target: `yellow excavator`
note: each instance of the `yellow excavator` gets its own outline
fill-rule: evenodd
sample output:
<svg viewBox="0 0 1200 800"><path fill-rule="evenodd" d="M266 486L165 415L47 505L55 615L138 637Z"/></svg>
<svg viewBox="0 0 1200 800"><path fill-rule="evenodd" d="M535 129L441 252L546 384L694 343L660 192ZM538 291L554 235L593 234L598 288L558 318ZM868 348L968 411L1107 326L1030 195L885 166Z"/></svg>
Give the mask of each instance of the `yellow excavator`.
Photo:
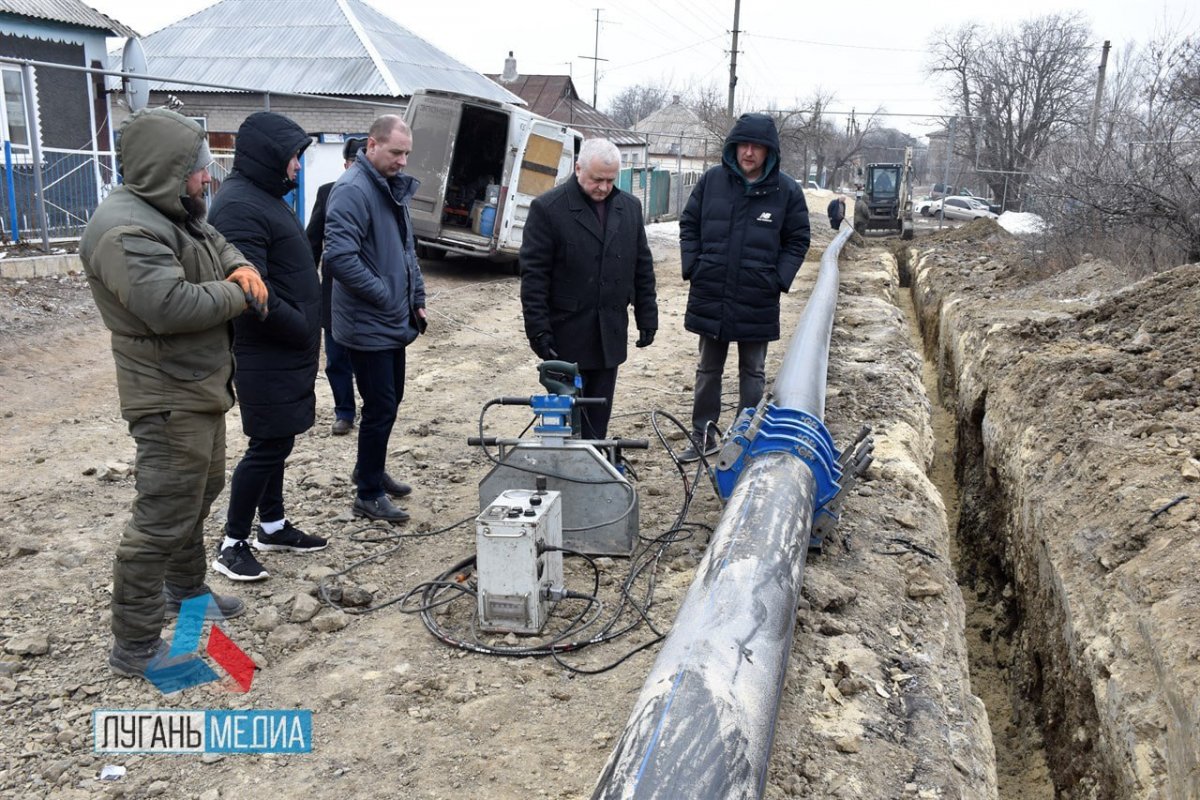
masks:
<svg viewBox="0 0 1200 800"><path fill-rule="evenodd" d="M912 147L905 148L904 163L874 163L866 165L862 189L857 192L854 213L854 228L861 236L870 230L899 231L903 240L910 240L913 236L913 212L911 179L912 167Z"/></svg>

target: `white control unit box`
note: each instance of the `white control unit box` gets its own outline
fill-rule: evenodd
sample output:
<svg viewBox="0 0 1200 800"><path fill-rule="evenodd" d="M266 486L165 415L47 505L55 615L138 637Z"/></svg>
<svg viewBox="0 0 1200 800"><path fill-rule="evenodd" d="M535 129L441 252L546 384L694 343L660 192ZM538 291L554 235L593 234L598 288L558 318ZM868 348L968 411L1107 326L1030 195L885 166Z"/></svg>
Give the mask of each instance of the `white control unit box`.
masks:
<svg viewBox="0 0 1200 800"><path fill-rule="evenodd" d="M554 604L549 591L563 588L562 552L544 549L562 547L562 521L560 492L512 489L501 493L476 518L478 626L485 631L536 634L542 629Z"/></svg>

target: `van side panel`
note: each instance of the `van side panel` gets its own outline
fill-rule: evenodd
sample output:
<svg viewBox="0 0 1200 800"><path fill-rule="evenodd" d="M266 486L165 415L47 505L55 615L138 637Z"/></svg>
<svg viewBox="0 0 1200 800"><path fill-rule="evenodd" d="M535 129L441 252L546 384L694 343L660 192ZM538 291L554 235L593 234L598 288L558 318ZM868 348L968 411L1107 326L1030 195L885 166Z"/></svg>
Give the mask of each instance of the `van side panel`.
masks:
<svg viewBox="0 0 1200 800"><path fill-rule="evenodd" d="M523 240L523 229L528 216L530 204L535 197L563 182L572 174L574 162L573 133L559 125L542 121L538 118L533 120L530 132L515 155L515 161L520 167L515 184L509 186L509 194L503 210L503 240L499 243L501 250L516 254Z"/></svg>
<svg viewBox="0 0 1200 800"><path fill-rule="evenodd" d="M462 103L451 99L417 95L412 99L407 118L413 137L413 151L409 157L406 172L421 181L418 191L410 200L410 209L415 234L435 239L439 234L449 169L462 113Z"/></svg>
<svg viewBox="0 0 1200 800"><path fill-rule="evenodd" d="M549 138L538 133L530 133L521 166L517 192L537 196L554 187L557 181L560 160L564 147L563 141Z"/></svg>
<svg viewBox="0 0 1200 800"><path fill-rule="evenodd" d="M405 170L422 182L410 205L415 233L426 248L470 256L511 258L517 256L532 199L566 180L572 173L581 134L561 124L512 105L450 93L417 90L411 100L405 118L413 132L413 150ZM482 223L489 205L496 209L491 232L484 232Z"/></svg>

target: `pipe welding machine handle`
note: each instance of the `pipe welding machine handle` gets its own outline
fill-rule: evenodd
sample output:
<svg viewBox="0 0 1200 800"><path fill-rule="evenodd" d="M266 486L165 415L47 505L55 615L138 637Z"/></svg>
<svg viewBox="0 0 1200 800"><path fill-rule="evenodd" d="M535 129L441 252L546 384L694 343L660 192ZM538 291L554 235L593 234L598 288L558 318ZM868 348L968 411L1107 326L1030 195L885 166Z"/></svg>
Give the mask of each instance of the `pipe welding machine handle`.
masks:
<svg viewBox="0 0 1200 800"><path fill-rule="evenodd" d="M468 446L486 446L493 447L497 445L500 440L499 437L468 437L467 442Z"/></svg>
<svg viewBox="0 0 1200 800"><path fill-rule="evenodd" d="M614 440L616 449L649 449L649 441L646 439L618 439Z"/></svg>
<svg viewBox="0 0 1200 800"><path fill-rule="evenodd" d="M533 399L529 396L504 396L492 401L496 404L503 405L508 405L529 406Z"/></svg>
<svg viewBox="0 0 1200 800"><path fill-rule="evenodd" d="M601 397L574 397L572 400L574 405L579 406L604 406L608 404L608 399Z"/></svg>

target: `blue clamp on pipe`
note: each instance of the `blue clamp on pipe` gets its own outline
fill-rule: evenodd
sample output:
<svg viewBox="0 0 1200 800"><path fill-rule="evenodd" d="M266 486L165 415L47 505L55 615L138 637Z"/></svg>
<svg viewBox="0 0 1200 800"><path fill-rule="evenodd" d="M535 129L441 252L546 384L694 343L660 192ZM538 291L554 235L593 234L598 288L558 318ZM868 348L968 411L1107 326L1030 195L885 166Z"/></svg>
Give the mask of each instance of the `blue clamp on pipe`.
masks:
<svg viewBox="0 0 1200 800"><path fill-rule="evenodd" d="M733 444L741 450L731 465L716 468L716 483L722 499L728 499L743 469L751 459L769 452L781 452L790 453L802 459L810 468L816 482L817 494L814 505L815 517L839 493L842 470L839 460L840 456L826 427L817 417L804 411L767 405L763 413L757 432L752 432L753 414L745 410L730 431L728 449Z"/></svg>
<svg viewBox="0 0 1200 800"><path fill-rule="evenodd" d="M533 429L536 434L570 437L572 433L571 418L571 410L573 406L573 399L570 395L547 394L531 396L530 405L534 412L540 416L542 422Z"/></svg>

